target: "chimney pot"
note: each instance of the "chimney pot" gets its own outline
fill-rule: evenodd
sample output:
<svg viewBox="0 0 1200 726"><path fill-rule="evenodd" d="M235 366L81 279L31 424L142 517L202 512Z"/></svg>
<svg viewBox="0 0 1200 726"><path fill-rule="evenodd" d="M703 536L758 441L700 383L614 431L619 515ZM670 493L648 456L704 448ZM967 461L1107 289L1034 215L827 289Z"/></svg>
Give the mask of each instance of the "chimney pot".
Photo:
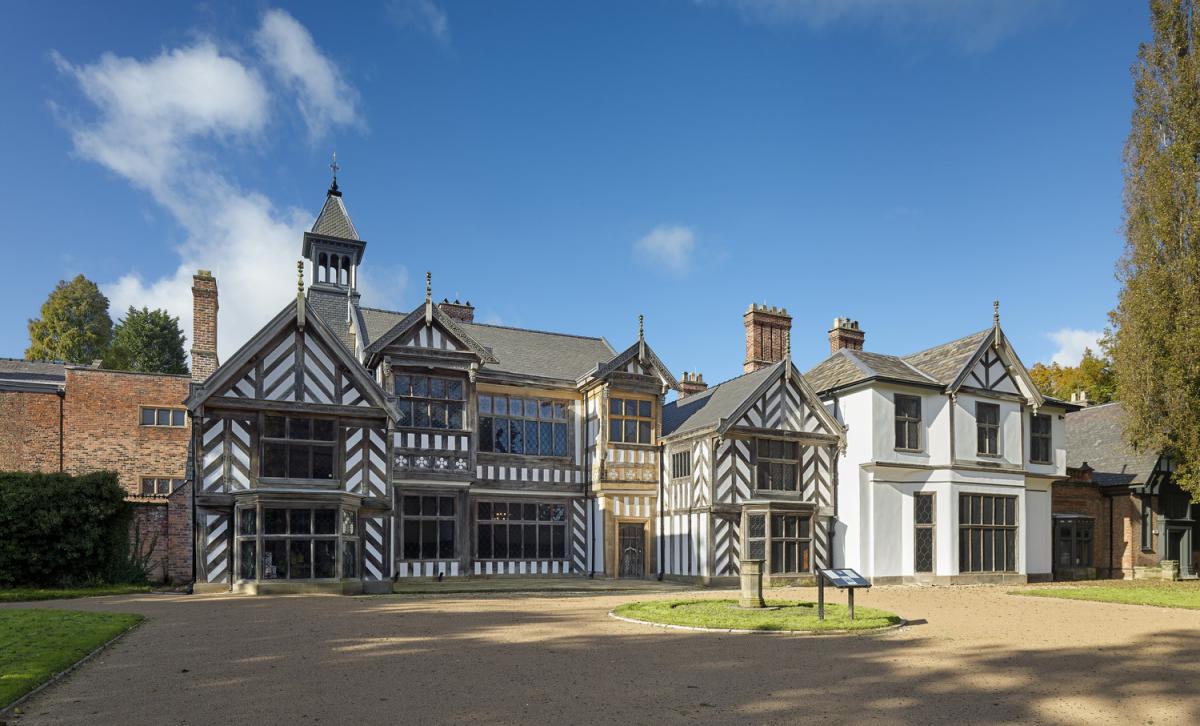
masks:
<svg viewBox="0 0 1200 726"><path fill-rule="evenodd" d="M474 308L468 300L466 303L459 303L457 299L453 302L449 302L447 298L438 304L438 309L449 317L459 322L474 323Z"/></svg>
<svg viewBox="0 0 1200 726"><path fill-rule="evenodd" d="M865 334L861 329L857 320L853 320L847 317L835 317L833 328L828 331L830 346L830 354L836 354L840 349L862 350L865 338Z"/></svg>
<svg viewBox="0 0 1200 726"><path fill-rule="evenodd" d="M684 371L679 387L679 398L683 399L691 395L705 391L708 385L704 383L701 373Z"/></svg>

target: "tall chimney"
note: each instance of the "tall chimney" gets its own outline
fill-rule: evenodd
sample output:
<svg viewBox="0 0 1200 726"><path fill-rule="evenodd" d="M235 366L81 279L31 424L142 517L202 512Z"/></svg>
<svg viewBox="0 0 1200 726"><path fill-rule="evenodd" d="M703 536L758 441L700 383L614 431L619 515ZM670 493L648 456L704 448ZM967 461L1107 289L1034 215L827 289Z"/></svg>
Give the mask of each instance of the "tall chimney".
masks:
<svg viewBox="0 0 1200 726"><path fill-rule="evenodd" d="M451 303L448 299L444 299L438 306L439 311L445 314L449 317L459 322L473 323L474 319L474 309L469 300L464 303L460 303L457 299Z"/></svg>
<svg viewBox="0 0 1200 726"><path fill-rule="evenodd" d="M679 382L679 400L704 391L708 388L701 373L684 371Z"/></svg>
<svg viewBox="0 0 1200 726"><path fill-rule="evenodd" d="M782 360L790 348L789 342L792 318L785 308L752 304L744 315L744 321L746 333L746 357L744 363L744 372L749 373Z"/></svg>
<svg viewBox="0 0 1200 726"><path fill-rule="evenodd" d="M836 354L840 349L862 350L866 334L860 329L858 321L840 317L834 319L833 327L828 333L829 337L831 354Z"/></svg>
<svg viewBox="0 0 1200 726"><path fill-rule="evenodd" d="M217 330L218 296L217 283L209 270L198 270L193 279L193 342L191 350L191 370L193 382L202 383L219 367L217 352Z"/></svg>

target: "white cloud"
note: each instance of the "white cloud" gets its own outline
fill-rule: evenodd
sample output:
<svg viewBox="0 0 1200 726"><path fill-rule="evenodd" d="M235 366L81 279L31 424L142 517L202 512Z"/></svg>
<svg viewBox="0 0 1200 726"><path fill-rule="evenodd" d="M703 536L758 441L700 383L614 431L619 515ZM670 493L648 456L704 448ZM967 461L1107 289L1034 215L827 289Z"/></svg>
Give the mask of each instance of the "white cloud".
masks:
<svg viewBox="0 0 1200 726"><path fill-rule="evenodd" d="M412 27L428 33L437 40L444 43L449 40L449 22L446 12L433 0L391 0L386 7L387 14L395 24L403 28Z"/></svg>
<svg viewBox="0 0 1200 726"><path fill-rule="evenodd" d="M895 32L918 28L931 29L947 36L966 50L980 52L989 50L1005 38L1014 34L1025 26L1044 17L1058 5L1058 0L695 0L699 5L730 5L747 21L773 25L799 23L815 31L843 23L871 24Z"/></svg>
<svg viewBox="0 0 1200 726"><path fill-rule="evenodd" d="M1064 366L1075 366L1081 361L1085 350L1089 348L1094 352L1099 352L1099 340L1103 335L1103 331L1065 328L1047 334L1048 338L1052 339L1058 347L1051 359L1052 362Z"/></svg>
<svg viewBox="0 0 1200 726"><path fill-rule="evenodd" d="M661 265L676 273L685 273L691 265L692 252L696 247L696 235L690 228L677 225L659 225L653 229L644 237L633 243L633 250L644 261L652 265Z"/></svg>
<svg viewBox="0 0 1200 726"><path fill-rule="evenodd" d="M255 42L265 61L283 83L295 90L297 104L313 139L321 137L334 125L362 125L358 111L359 97L357 91L344 80L337 66L317 48L309 31L285 11L273 9L264 14L261 26L255 35Z"/></svg>
<svg viewBox="0 0 1200 726"><path fill-rule="evenodd" d="M117 317L130 305L160 307L179 317L184 332L191 338L192 305L190 290L193 272L201 268L213 270L220 290L219 353L224 360L296 294L295 261L299 257L301 237L317 210L278 207L264 194L244 189L217 169L211 157L220 146L259 141L270 123L271 91L258 70L220 51L214 42L203 40L193 45L166 51L146 61L106 54L93 64L75 65L56 55L54 60L61 71L76 82L95 110L94 119L66 118L76 153L109 169L150 194L182 226L187 238L176 250L180 261L173 273L150 280L134 271L102 286ZM264 15L264 23L295 37L294 20L277 10ZM301 54L316 54L335 79L341 79L334 66L316 51L306 30L299 28L307 42ZM305 104L311 105L308 86L285 84ZM395 280L381 279L376 286L386 291L398 288ZM344 115L324 119L329 124L352 123Z"/></svg>

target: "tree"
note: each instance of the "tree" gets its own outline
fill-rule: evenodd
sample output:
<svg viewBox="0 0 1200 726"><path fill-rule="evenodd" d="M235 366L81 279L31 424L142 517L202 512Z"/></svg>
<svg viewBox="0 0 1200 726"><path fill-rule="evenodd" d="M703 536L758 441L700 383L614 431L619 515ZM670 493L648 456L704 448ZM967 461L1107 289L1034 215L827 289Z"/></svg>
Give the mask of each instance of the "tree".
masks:
<svg viewBox="0 0 1200 726"><path fill-rule="evenodd" d="M1094 404L1108 403L1114 399L1116 392L1116 384L1111 360L1102 354L1098 356L1089 347L1085 352L1079 364L1075 366L1063 366L1057 363L1045 364L1037 363L1029 371L1031 377L1042 393L1068 401L1076 391L1085 391L1090 402Z"/></svg>
<svg viewBox="0 0 1200 726"><path fill-rule="evenodd" d="M1200 497L1200 195L1196 186L1200 175L1200 73L1197 42L1200 33L1197 0L1152 0L1150 4L1153 39L1141 45L1134 69L1134 106L1131 129L1125 148L1125 250L1116 270L1122 285L1117 308L1109 315L1115 331L1113 354L1118 396L1128 413L1125 434L1130 444L1143 451L1168 451L1176 460L1175 481L1195 498Z"/></svg>
<svg viewBox="0 0 1200 726"><path fill-rule="evenodd" d="M188 370L184 348L185 337L180 328L178 318L170 316L164 309L150 310L144 307L140 310L131 306L124 317L114 326L111 345L103 360L104 367L112 369L151 373L187 374Z"/></svg>
<svg viewBox="0 0 1200 726"><path fill-rule="evenodd" d="M41 307L41 318L29 320L30 347L24 352L27 360L57 360L72 363L87 364L102 358L111 338L112 322L108 312L109 302L96 285L81 274L69 282L60 281Z"/></svg>

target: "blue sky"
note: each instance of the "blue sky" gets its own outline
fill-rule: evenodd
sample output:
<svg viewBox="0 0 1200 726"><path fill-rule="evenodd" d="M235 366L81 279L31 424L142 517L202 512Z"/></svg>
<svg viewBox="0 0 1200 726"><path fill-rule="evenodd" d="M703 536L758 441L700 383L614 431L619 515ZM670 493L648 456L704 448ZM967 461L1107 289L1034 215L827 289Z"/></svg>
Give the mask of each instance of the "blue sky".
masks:
<svg viewBox="0 0 1200 726"><path fill-rule="evenodd" d="M712 382L740 373L744 341L741 315L751 301L786 306L794 316L793 353L804 368L824 358L831 319L842 314L860 320L869 350L904 354L987 327L997 297L1003 323L1027 365L1057 355L1067 360L1104 325L1115 300L1114 264L1121 251L1121 156L1131 105L1129 68L1148 29L1144 3L911 0L644 0L640 2L468 2L394 0L379 3L229 4L216 3L8 4L2 12L5 173L0 176L9 261L22 261L0 288L0 355L23 355L27 325L56 281L82 272L102 286L117 312L131 304L168 307L190 329L190 274L199 266L213 269L220 285L222 358L274 314L292 295L301 234L324 201L330 151L337 149L344 200L368 246L362 273L366 305L408 309L421 302L424 272L432 269L435 295L471 299L479 321L607 337L618 351L633 341L640 312L652 346L675 372L698 369Z"/></svg>

